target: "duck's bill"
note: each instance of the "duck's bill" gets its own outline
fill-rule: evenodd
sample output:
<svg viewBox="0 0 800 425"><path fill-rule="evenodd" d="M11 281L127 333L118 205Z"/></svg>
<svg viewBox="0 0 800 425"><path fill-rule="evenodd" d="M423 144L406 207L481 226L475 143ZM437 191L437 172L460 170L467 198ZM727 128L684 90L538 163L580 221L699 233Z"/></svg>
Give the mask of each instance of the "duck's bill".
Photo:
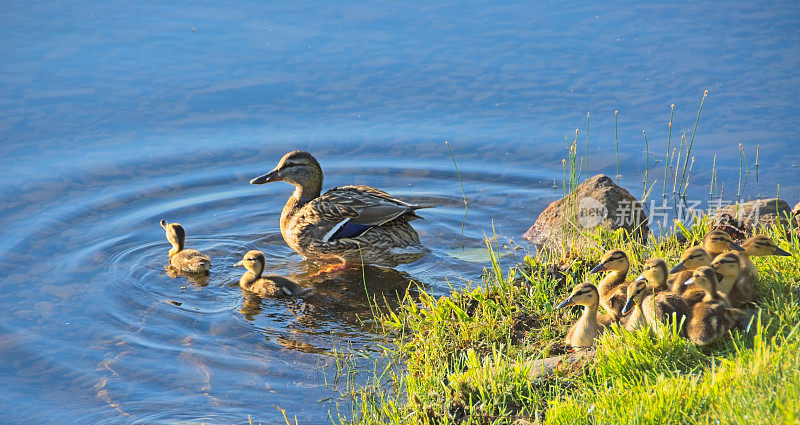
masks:
<svg viewBox="0 0 800 425"><path fill-rule="evenodd" d="M621 311L621 314L624 315L628 314L633 308L635 304L634 299L632 298L628 298L626 303Z"/></svg>
<svg viewBox="0 0 800 425"><path fill-rule="evenodd" d="M238 261L238 262L232 265L232 267L243 267L243 263L242 261Z"/></svg>
<svg viewBox="0 0 800 425"><path fill-rule="evenodd" d="M634 280L638 282L639 281L645 281L646 279L646 278L643 274L641 275L640 275Z"/></svg>
<svg viewBox="0 0 800 425"><path fill-rule="evenodd" d="M682 271L686 269L683 263L684 262L680 262L671 269L670 269L669 273L671 274L676 273L680 271Z"/></svg>
<svg viewBox="0 0 800 425"><path fill-rule="evenodd" d="M595 273L600 272L606 270L605 265L604 263L600 263L589 271L589 273Z"/></svg>
<svg viewBox="0 0 800 425"><path fill-rule="evenodd" d="M263 184L277 181L281 180L276 170L270 172L252 179L249 184Z"/></svg>
<svg viewBox="0 0 800 425"><path fill-rule="evenodd" d="M688 286L694 284L694 280L695 279L691 278L685 281L684 281L683 285Z"/></svg>
<svg viewBox="0 0 800 425"><path fill-rule="evenodd" d="M730 249L740 251L744 251L745 249L738 244L733 242L730 242Z"/></svg>
<svg viewBox="0 0 800 425"><path fill-rule="evenodd" d="M567 307L573 305L573 298L571 297L569 297L556 306L556 309L559 309Z"/></svg>
<svg viewBox="0 0 800 425"><path fill-rule="evenodd" d="M774 254L774 255L783 256L791 256L791 253L788 252L778 247L775 247Z"/></svg>

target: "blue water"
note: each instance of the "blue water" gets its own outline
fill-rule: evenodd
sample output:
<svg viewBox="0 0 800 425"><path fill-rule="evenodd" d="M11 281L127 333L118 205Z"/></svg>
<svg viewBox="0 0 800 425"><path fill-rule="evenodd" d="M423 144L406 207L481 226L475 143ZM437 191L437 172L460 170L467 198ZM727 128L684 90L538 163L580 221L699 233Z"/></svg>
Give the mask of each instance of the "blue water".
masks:
<svg viewBox="0 0 800 425"><path fill-rule="evenodd" d="M437 294L479 275L486 264L482 238L497 235L499 245L527 247L520 237L545 205L561 193L561 161L578 128L578 155L586 158L586 116L589 112L589 173L616 174L614 113L617 109L622 184L640 196L646 157L655 193L661 194L670 105L675 104L672 147L683 128L691 138L703 92L709 90L694 140L689 197L707 199L714 153L724 198L734 199L739 188L740 142L751 170L742 197L781 195L793 205L800 195L800 73L800 10L795 3L742 2L659 5L590 2L393 4L379 3L207 3L3 2L0 12L0 194L0 288L4 295L0 304L0 419L5 423L246 423L248 415L267 424L283 419L276 405L303 423L320 423L337 416L337 393L324 382L333 376L331 349L347 342L369 349L380 342L370 331L368 297L378 294L392 301L413 279ZM290 251L279 236L278 215L292 188L285 184L249 186L247 180L272 168L283 153L300 147L317 155L326 173L325 188L349 183L371 184L410 201L438 205L413 224L432 254L396 270L366 269L367 296L360 272L313 279L314 266ZM290 300L248 300L237 287L238 270L229 268L248 248L264 250L270 272L285 275L317 289L312 297ZM212 275L200 283L164 274L167 246L159 219L183 223L190 245L212 255ZM461 187L444 141L448 140L459 165L470 208L465 224ZM758 180L754 166L756 145L759 149ZM646 153L642 130L646 130L651 155Z"/></svg>

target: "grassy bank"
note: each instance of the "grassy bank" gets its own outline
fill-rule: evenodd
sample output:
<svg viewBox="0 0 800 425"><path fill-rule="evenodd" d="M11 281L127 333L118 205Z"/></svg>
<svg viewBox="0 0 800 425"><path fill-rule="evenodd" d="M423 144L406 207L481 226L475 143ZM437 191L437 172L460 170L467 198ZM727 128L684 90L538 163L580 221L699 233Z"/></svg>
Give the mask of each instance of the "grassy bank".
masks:
<svg viewBox="0 0 800 425"><path fill-rule="evenodd" d="M754 258L761 275L755 299L760 310L747 331L736 330L712 346L701 348L673 332L659 338L646 332L610 331L601 336L594 363L565 368L548 377L533 379L529 376L532 361L564 353L563 340L569 325L579 316L579 308L554 311L554 307L581 280L596 282L600 277L587 273L607 248L625 249L632 261L631 277L637 276L645 259L658 255L673 266L683 249L708 231L707 221L701 221L688 230L689 241L683 244L671 236L660 237L645 245L622 238L620 233L591 234L597 248L576 256L526 258L524 263L505 270L500 264L491 245L492 260L482 279L437 300L420 288L420 296L406 297L398 310L376 313L378 323L387 340L386 348L366 362L353 360L360 354L345 350L339 357L341 371L348 376L366 372L372 378L364 386L351 379L341 389L352 404L339 406L340 421L359 424L393 424L656 423L798 423L800 417L800 249L797 233L776 224L764 231L793 256ZM354 370L367 362L375 368Z"/></svg>

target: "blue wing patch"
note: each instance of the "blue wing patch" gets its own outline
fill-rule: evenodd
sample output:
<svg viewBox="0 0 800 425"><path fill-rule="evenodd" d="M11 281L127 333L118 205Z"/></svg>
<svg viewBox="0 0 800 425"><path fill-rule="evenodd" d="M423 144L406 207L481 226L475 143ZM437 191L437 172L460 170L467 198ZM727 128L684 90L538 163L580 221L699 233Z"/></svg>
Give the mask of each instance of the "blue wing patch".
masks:
<svg viewBox="0 0 800 425"><path fill-rule="evenodd" d="M358 236L362 234L372 226L354 223L348 221L337 230L329 239L338 239L354 237Z"/></svg>

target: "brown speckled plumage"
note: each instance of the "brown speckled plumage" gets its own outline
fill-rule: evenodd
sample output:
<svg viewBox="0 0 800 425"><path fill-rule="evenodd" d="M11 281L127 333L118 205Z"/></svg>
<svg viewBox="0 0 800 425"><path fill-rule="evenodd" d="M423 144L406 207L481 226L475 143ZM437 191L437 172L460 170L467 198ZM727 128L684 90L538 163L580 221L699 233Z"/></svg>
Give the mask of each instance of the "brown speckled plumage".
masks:
<svg viewBox="0 0 800 425"><path fill-rule="evenodd" d="M427 251L421 244L417 233L407 222L419 218L414 211L423 207L406 203L395 198L381 190L367 186L347 186L332 188L320 196L323 178L321 167L311 154L301 151L293 151L284 156L274 170L267 174L251 180L252 185L279 181L286 181L296 186L295 191L286 204L281 214L280 227L283 238L292 249L309 259L317 261L338 261L392 266L415 261L425 255ZM343 236L338 234L346 226L353 226L358 230Z"/></svg>

